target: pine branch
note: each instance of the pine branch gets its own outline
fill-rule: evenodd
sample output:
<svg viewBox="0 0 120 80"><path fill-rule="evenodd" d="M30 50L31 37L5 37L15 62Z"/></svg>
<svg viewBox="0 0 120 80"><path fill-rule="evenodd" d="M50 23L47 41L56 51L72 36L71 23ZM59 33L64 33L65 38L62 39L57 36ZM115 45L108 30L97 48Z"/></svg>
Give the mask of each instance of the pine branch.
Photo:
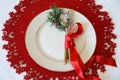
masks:
<svg viewBox="0 0 120 80"><path fill-rule="evenodd" d="M54 5L54 6L51 7L51 10L48 14L48 21L51 22L51 23L56 25L56 28L60 30L61 31L65 31L66 27L62 25L59 19L60 15L63 13L63 9L59 8L58 7Z"/></svg>

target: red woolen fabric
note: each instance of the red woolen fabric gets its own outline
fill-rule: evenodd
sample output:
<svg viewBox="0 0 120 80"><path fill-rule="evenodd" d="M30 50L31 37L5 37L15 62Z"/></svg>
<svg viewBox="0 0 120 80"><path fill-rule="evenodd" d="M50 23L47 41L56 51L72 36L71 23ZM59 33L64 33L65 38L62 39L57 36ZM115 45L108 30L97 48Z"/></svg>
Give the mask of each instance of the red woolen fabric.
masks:
<svg viewBox="0 0 120 80"><path fill-rule="evenodd" d="M11 62L10 66L17 70L15 71L20 74L20 73L25 72L27 73L24 78L26 80L31 80L29 79L38 80L49 80L52 78L53 80L57 79L62 80L80 80L80 79L74 70L73 71L65 72L56 72L48 70L40 66L34 62L30 56L29 56L25 46L25 36L26 30L29 24L35 16L36 16L40 13L48 9L52 4L56 4L59 7L61 7L73 9L81 13L90 20L90 21L94 27L97 37L97 45L95 50L94 55L100 55L105 57L112 58L112 55L116 54L114 50L116 46L116 43L112 42L111 39L115 39L116 37L113 33L114 25L111 18L109 17L107 12L105 11L100 11L101 8L102 10L102 6L100 5L96 5L94 0L22 0L24 1L20 1L19 5L15 6L15 8L16 12L10 12L10 19L5 22L4 26L2 39L7 41L9 42L2 47L7 50L8 50L7 59L10 63ZM85 77L90 76L98 76L97 70L100 69L103 73L105 70L105 68L103 64L99 63L95 60L93 60L92 64L89 68L89 71L84 71L84 73L83 73ZM20 65L25 65L23 66Z"/></svg>

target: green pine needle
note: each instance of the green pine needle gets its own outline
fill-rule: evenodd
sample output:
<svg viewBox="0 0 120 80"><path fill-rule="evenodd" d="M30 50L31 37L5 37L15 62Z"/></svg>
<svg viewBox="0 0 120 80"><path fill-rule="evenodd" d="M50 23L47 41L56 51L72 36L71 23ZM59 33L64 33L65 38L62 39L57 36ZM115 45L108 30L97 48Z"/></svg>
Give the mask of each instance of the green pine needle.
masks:
<svg viewBox="0 0 120 80"><path fill-rule="evenodd" d="M63 13L63 9L59 8L58 7L54 5L55 6L51 6L51 10L48 14L48 21L52 23L52 24L56 24L57 26L55 27L61 31L65 31L66 27L62 25L60 21L59 20L60 14Z"/></svg>

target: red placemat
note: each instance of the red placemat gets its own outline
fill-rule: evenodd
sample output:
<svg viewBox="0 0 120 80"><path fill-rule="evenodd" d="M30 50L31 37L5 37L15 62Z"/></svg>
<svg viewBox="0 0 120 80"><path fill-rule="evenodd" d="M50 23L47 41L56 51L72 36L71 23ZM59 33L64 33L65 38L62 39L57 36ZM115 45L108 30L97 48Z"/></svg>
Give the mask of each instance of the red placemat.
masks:
<svg viewBox="0 0 120 80"><path fill-rule="evenodd" d="M88 18L94 27L97 37L97 45L95 50L94 55L99 55L104 56L110 58L115 54L114 50L116 46L116 44L110 39L115 39L116 37L112 32L114 28L114 24L112 23L111 19L106 11L99 11L103 8L102 7L101 5L96 5L94 0L24 0L26 1L21 1L19 5L15 6L16 12L11 12L10 14L11 18L5 22L7 23L4 24L5 28L3 30L4 35L3 36L3 40L9 41L8 42L8 44L6 44L2 47L7 50L8 50L8 55L7 55L9 63L10 61L11 63L11 67L15 68L17 73L27 72L26 73L25 80L33 79L34 80L49 80L50 78L54 79L67 80L78 80L80 79L76 73L74 72L76 71L62 72L58 72L50 71L40 66L34 62L30 56L29 56L25 46L25 36L26 30L30 22L36 16L40 13L48 9L51 5L56 4L57 6L66 8L73 9L81 13ZM97 70L100 69L103 73L105 70L104 64L96 63L98 62L94 61L91 66L88 72L84 72L85 77L86 76L91 75L98 76Z"/></svg>

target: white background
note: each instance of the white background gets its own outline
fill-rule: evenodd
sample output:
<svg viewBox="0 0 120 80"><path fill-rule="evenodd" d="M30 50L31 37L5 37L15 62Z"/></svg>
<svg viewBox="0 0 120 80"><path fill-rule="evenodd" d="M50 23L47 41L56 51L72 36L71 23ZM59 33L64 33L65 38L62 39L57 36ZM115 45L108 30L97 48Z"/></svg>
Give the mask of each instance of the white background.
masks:
<svg viewBox="0 0 120 80"><path fill-rule="evenodd" d="M102 80L120 80L120 32L119 34L120 28L120 8L119 10L120 6L120 0L96 0L96 3L99 4L103 5L103 10L107 10L105 11L109 12L110 17L112 18L114 23L115 23L115 28L114 33L117 34L117 38L118 39L114 40L117 44L117 47L115 51L116 51L116 55L114 56L113 56L116 60L118 66L117 68L109 66L105 66L107 67L107 71L104 73L99 72L99 74ZM6 56L7 52L6 51L2 49L2 45L7 42L3 41L2 41L1 37L2 35L2 31L1 31L3 27L3 22L4 24L6 20L10 18L9 17L8 13L15 10L12 8L19 3L19 0L0 0L0 80L23 80L23 78L25 74L26 73L18 74L17 74L13 68L10 68L9 64L11 64L6 61Z"/></svg>

